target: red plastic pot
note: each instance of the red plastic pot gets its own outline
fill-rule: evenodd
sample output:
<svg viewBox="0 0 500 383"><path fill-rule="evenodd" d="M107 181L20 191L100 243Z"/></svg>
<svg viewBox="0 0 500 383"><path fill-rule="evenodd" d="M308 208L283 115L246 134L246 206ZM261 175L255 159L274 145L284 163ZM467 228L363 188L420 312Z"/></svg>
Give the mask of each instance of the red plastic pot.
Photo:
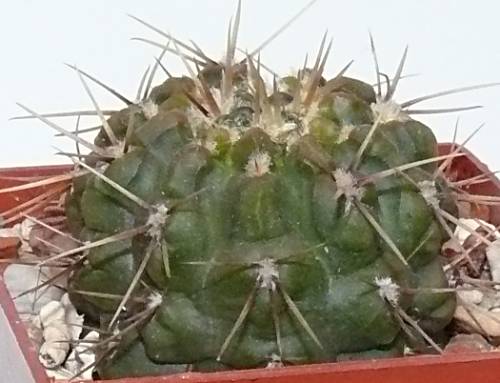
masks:
<svg viewBox="0 0 500 383"><path fill-rule="evenodd" d="M500 352L479 353L449 354L437 356L420 356L391 359L371 360L298 366L274 369L262 369L209 373L186 373L162 377L131 378L107 381L111 383L172 383L176 382L199 383L219 382L252 383L359 383L419 383L423 382L456 383L500 383ZM47 383L51 382L38 360L36 351L17 315L14 304L0 276L0 305L9 323L30 372L37 383ZM454 158L451 168L451 173L455 179L464 179L483 174L489 174L488 168L469 152L464 150L465 156ZM67 170L67 166L0 169L0 176L44 176L62 173ZM11 194L0 194L0 211L5 211L43 192L40 188ZM471 193L500 196L500 180L490 174L488 182L472 185L469 190ZM496 225L500 225L500 206L490 206L489 210L476 212L483 218ZM15 185L17 181L0 179L0 188ZM450 144L440 144L440 154L450 153ZM3 253L13 250L4 243L4 248L0 247L0 259ZM0 275L4 272L0 268Z"/></svg>

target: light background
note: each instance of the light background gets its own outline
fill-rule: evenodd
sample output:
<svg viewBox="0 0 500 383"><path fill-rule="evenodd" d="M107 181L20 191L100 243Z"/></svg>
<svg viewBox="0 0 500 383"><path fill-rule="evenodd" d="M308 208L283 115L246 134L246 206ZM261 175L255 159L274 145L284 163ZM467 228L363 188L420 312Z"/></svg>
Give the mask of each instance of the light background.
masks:
<svg viewBox="0 0 500 383"><path fill-rule="evenodd" d="M135 36L163 39L127 17L127 12L140 17L182 39L194 39L211 57L222 57L227 26L237 3L233 0L198 1L194 0L106 0L69 1L65 0L3 0L0 21L0 167L65 162L65 158L54 156L54 146L72 148L66 139L54 138L52 131L39 121L7 121L10 117L23 114L14 102L21 102L39 112L91 109L91 104L74 72L63 66L63 62L76 64L130 97L134 97L141 74L159 53L157 49L129 39ZM338 1L320 0L262 53L262 61L279 73L286 74L301 65L306 52L315 55L322 35L327 28L334 40L333 51L327 66L327 76L332 76L351 59L356 60L348 74L373 83L375 76L369 47L368 30L374 35L382 71L393 74L406 44L410 47L405 73L419 73L419 76L402 80L395 99L402 101L425 94L456 87L500 80L500 1L446 1L424 0L416 1L364 0ZM431 108L481 104L485 109L460 114L459 137L463 139L481 123L487 124L467 146L494 170L500 169L500 87L432 100L418 106ZM242 49L252 50L305 4L308 0L244 0L239 45ZM450 141L457 114L421 117L432 127L440 141ZM102 109L112 109L122 106L114 98L97 87L92 86ZM180 62L175 56L167 56L164 62L172 72L179 74L184 71ZM57 119L62 126L73 128L75 119ZM83 126L90 126L95 122L88 118L81 121ZM164 78L159 72L156 83Z"/></svg>

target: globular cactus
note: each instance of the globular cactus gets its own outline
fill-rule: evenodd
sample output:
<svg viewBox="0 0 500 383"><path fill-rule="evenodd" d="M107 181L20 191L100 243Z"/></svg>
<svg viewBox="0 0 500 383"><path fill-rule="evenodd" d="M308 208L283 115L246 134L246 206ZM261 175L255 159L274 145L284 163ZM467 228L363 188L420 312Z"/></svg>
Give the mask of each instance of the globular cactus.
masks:
<svg viewBox="0 0 500 383"><path fill-rule="evenodd" d="M401 75L405 56L393 80L386 79L387 90L383 93L380 73L376 87L341 74L327 81L322 76L330 47L323 40L316 62L293 75L265 83L260 60L255 53L235 62L237 22L229 34L227 57L221 64L209 59L198 49L191 49L197 58L186 57L186 46L169 36L163 51L175 50L190 68L199 67L188 77L171 77L146 93L140 101L132 102L121 96L128 106L107 118L97 109L103 123L94 143L78 140L94 151L84 161L74 159L80 169L65 207L72 234L84 243L80 248L58 255L62 258L83 252L71 267L70 289L73 302L89 321L103 330L96 349L102 358L97 367L102 378L194 371L257 367L401 355L406 345L424 350L430 345L440 351L438 339L452 318L455 306L455 294L430 292L448 286L439 258L441 246L450 233L456 209L438 165L454 155L438 157L437 142L429 127L413 119L409 107L423 98L398 104L392 98ZM25 108L32 114L71 136L41 115ZM84 77L97 81L87 73L78 71L85 86Z"/></svg>

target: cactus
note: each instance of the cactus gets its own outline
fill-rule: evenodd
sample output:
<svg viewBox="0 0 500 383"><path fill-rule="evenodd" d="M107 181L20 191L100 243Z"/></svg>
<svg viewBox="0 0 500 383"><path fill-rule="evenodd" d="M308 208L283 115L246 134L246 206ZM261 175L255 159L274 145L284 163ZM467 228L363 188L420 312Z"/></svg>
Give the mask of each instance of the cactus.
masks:
<svg viewBox="0 0 500 383"><path fill-rule="evenodd" d="M73 303L101 333L101 340L95 347L99 355L98 372L104 378L271 366L402 355L406 344L421 351L442 351L439 342L455 311L455 294L430 292L448 287L439 257L441 247L455 225L456 205L441 171L458 152L438 157L436 138L428 127L412 118L412 105L441 93L397 104L392 98L402 74L406 51L393 79L386 78L384 92L378 66L376 87L344 75L348 66L329 81L322 76L331 45L323 39L314 65L304 67L295 74L266 83L258 50L237 61L235 57L240 8L230 29L226 57L222 64L210 59L198 48L193 49L167 34L167 44L155 44L182 57L191 76L173 78L158 58L153 71L163 68L168 79L154 88L144 75L139 98L133 103L85 72L75 69L92 99L102 124L93 144L24 106L26 111L93 151L87 156L71 156L78 169L65 206L69 227L82 246L49 259L73 258L69 289ZM86 84L89 79L109 90L127 104L121 111L101 111Z"/></svg>

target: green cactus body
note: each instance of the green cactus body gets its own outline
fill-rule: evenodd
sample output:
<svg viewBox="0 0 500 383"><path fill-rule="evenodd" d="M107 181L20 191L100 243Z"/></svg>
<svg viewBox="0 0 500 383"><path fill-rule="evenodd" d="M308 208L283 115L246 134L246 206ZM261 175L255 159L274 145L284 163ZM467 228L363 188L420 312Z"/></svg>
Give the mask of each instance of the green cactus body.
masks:
<svg viewBox="0 0 500 383"><path fill-rule="evenodd" d="M142 231L122 240L91 249L71 278L71 289L124 296L141 266L140 278L115 326L125 332L107 360L98 366L102 378L179 372L187 367L201 371L265 366L276 361L293 364L400 355L408 341L396 310L405 310L430 335L437 334L450 322L456 301L453 295L418 292L420 287L447 287L447 283L438 258L445 235L433 211L434 206L415 184L433 183L434 162L370 181L370 175L437 155L437 142L429 128L402 113L391 117L384 116L375 106L380 105L370 84L345 77L320 82L310 105L304 105L308 77L286 77L272 95L257 94L251 71L238 70L230 90L229 103L221 106L219 116L205 116L189 99L196 99L208 110L209 106L191 78L172 78L153 89L147 101L114 114L108 121L119 140L127 140L128 152L108 163L103 174L147 203L141 206L93 174L79 180L68 202L68 218L76 236L93 241L144 226ZM73 293L72 300L88 318L106 328L120 301ZM213 94L222 94L221 71L213 70L199 76ZM396 306L381 293L384 282L398 284ZM447 191L437 186L435 197L444 206ZM102 130L95 143L106 149L110 144ZM132 331L126 330L135 317L140 319ZM365 149L359 154L366 136L373 133ZM390 242L384 239L377 227L389 236ZM372 131L376 119L380 125ZM394 246L406 260L397 255Z"/></svg>

